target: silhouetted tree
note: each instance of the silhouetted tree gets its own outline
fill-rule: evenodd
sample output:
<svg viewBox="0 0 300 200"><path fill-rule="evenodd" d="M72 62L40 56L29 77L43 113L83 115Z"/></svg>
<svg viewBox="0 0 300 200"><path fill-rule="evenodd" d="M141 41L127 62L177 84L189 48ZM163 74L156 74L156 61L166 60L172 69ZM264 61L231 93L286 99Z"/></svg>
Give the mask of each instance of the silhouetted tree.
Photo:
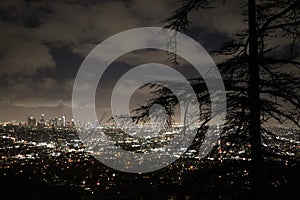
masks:
<svg viewBox="0 0 300 200"><path fill-rule="evenodd" d="M262 125L274 120L281 124L292 122L293 126L300 127L300 84L299 73L295 73L300 67L300 63L297 59L297 47L300 37L300 0L281 0L277 1L265 0L258 1L248 0L248 4L243 5L244 15L248 16L248 26L243 32L237 33L231 41L213 54L227 56L218 66L223 78L227 94L227 119L223 130L221 139L223 143L241 144L251 152L252 166L253 188L256 194L262 188L263 166L263 155L279 155L273 145L269 144L268 138L276 139L275 134ZM183 31L191 24L189 17L190 13L195 10L201 12L201 9L214 8L215 0L182 0L182 6L164 21L167 28ZM178 103L177 98L166 88L155 84L150 87L156 87L157 98L152 99L145 105L136 110L137 119L144 118L147 114L148 110L153 104L160 103L168 110L169 114L173 114L174 108ZM198 96L198 101L203 105L209 105L209 94L203 80L189 80ZM210 119L210 111L202 109L200 119L204 126ZM172 61L177 64L176 54L172 56ZM281 156L285 156L284 152L279 152ZM263 148L262 143L267 144Z"/></svg>

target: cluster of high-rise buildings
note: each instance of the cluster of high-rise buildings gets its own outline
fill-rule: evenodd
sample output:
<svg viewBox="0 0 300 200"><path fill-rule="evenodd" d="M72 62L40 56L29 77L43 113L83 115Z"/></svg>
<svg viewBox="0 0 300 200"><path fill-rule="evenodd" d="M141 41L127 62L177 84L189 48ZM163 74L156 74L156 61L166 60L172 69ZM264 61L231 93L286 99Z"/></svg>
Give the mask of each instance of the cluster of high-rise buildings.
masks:
<svg viewBox="0 0 300 200"><path fill-rule="evenodd" d="M66 120L65 114L60 117L55 116L54 118L50 118L46 120L44 114L42 114L38 120L33 116L29 116L27 120L27 125L30 126L46 126L63 127L74 127L75 125L75 123L73 119L69 120Z"/></svg>

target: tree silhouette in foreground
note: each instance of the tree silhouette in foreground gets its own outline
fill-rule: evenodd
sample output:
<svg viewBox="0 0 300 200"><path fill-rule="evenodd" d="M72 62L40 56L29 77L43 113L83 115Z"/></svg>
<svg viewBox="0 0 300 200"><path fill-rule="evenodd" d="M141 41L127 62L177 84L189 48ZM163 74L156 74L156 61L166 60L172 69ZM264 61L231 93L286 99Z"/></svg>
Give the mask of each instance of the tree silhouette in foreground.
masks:
<svg viewBox="0 0 300 200"><path fill-rule="evenodd" d="M218 66L223 78L227 94L227 119L222 134L221 143L240 144L249 150L252 161L252 186L255 194L259 194L263 185L263 164L264 156L273 156L292 159L269 143L268 137L276 141L276 135L263 126L272 120L282 124L288 123L300 129L300 62L296 60L299 49L300 31L300 0L280 0L275 2L270 0L255 1L249 0L247 4L242 5L247 24L247 28L240 33L236 33L235 37L213 54L227 57ZM189 27L191 23L198 23L189 21L189 14L194 11L201 12L201 9L214 9L215 0L184 0L179 8L165 20L166 27L179 31L183 31ZM151 87L156 89L157 98L152 99L145 105L136 110L137 120L147 117L149 108L154 104L162 104L168 110L168 114L173 114L175 107L178 103L176 97L167 89L159 85L152 84ZM209 94L203 80L190 80L201 106L209 105ZM203 127L210 119L210 113L208 109L202 109L200 118ZM172 61L177 64L177 56L173 54ZM250 142L251 147L247 146Z"/></svg>

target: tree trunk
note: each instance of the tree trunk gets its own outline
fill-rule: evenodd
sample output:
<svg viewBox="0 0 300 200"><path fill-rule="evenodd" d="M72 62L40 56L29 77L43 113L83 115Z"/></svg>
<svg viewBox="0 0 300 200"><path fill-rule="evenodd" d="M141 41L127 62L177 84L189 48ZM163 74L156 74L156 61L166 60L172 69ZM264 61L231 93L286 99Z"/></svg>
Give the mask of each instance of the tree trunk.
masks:
<svg viewBox="0 0 300 200"><path fill-rule="evenodd" d="M263 163L262 151L260 129L261 125L260 118L261 106L259 86L260 86L259 68L258 61L258 40L256 24L256 5L255 0L248 0L248 15L249 37L249 84L248 88L249 98L250 120L249 125L249 129L251 149L252 169L251 173L252 181L252 191L254 196L258 198L262 191L263 192L262 188L263 184L263 171L262 167Z"/></svg>

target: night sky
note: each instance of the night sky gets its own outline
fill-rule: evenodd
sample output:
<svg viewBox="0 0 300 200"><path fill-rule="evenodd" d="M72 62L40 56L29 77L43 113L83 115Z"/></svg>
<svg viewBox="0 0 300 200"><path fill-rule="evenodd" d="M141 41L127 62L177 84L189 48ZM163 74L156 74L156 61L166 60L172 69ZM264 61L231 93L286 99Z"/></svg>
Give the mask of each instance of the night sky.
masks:
<svg viewBox="0 0 300 200"><path fill-rule="evenodd" d="M162 26L161 21L172 13L181 3L176 4L174 0L150 0L102 1L90 0L82 1L76 0L50 1L28 0L24 1L18 0L1 0L0 7L0 101L0 121L15 120L25 121L30 114L38 118L43 113L48 117L58 116L65 114L68 118L72 118L71 100L73 83L78 69L86 55L98 44L105 39L122 31L133 28L149 26ZM192 25L186 33L191 36L210 52L221 46L238 32L246 28L245 16L242 15L241 5L233 1L229 1L225 7L220 0L215 9L209 9L199 12L195 12L191 15ZM114 78L119 76L121 72L138 63L154 60L163 62L167 62L167 56L160 52L133 53L115 62L110 76L111 80L107 79L105 88L97 92L97 108L104 113L107 109L109 92L107 92L114 82ZM219 58L214 57L216 63Z"/></svg>

